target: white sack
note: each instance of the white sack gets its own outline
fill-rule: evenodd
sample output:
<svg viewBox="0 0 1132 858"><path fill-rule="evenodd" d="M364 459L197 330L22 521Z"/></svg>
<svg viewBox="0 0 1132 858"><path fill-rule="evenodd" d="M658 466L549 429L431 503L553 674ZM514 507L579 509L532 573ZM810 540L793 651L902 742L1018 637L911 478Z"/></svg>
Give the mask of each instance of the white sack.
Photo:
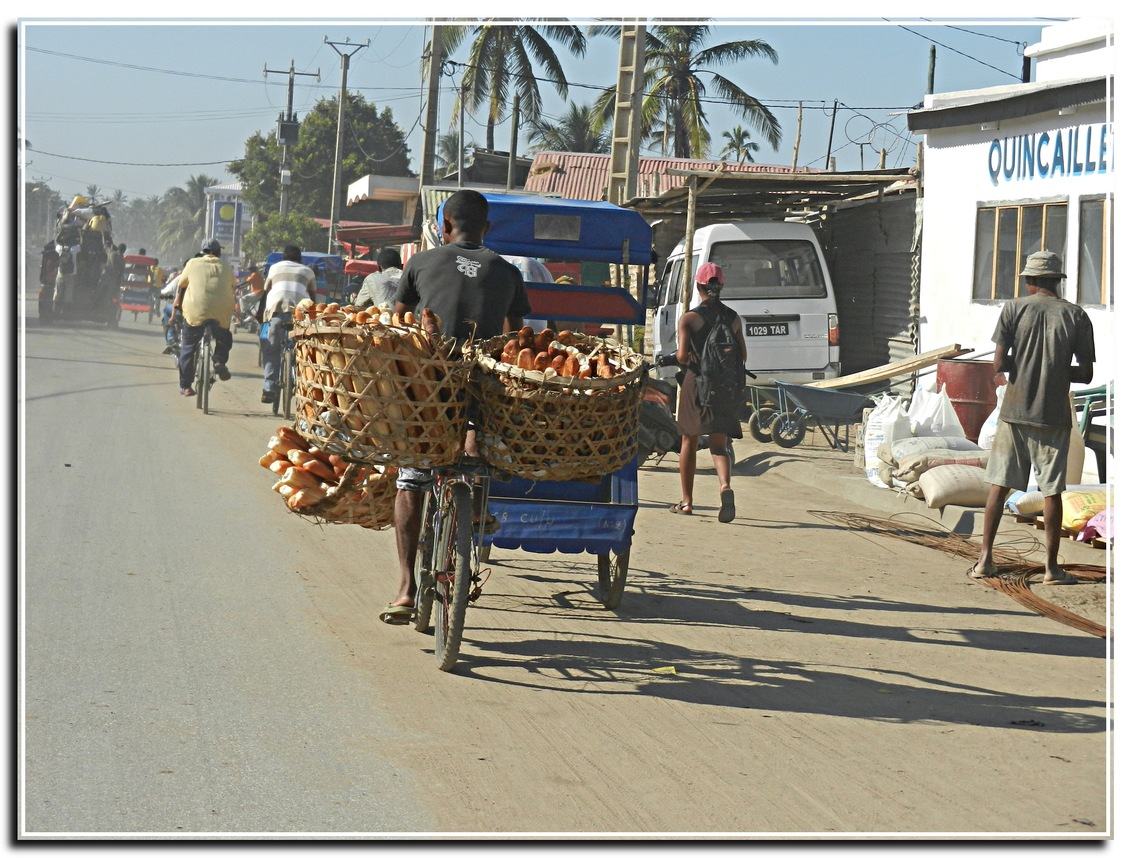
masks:
<svg viewBox="0 0 1132 858"><path fill-rule="evenodd" d="M991 487L984 479L985 469L966 465L945 465L925 471L918 482L927 506L933 509L939 509L949 506L984 507Z"/></svg>
<svg viewBox="0 0 1132 858"><path fill-rule="evenodd" d="M901 404L899 398L885 395L871 412L865 431L865 473L870 482L881 488L890 487L878 476L878 469L881 462L878 456L878 448L883 444L891 444L892 440L908 437L911 433L906 411Z"/></svg>

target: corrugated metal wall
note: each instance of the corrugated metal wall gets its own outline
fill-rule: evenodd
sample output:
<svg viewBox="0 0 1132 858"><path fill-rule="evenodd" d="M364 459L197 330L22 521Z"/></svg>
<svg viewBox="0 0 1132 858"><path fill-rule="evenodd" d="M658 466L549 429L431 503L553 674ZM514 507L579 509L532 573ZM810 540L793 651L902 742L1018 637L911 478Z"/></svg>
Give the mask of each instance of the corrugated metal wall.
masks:
<svg viewBox="0 0 1132 858"><path fill-rule="evenodd" d="M831 270L840 318L842 373L849 374L911 357L916 353L918 314L918 288L914 276L915 198L910 194L903 197L888 197L881 202L871 201L839 209L831 215L821 235ZM910 390L910 384L899 378L901 391Z"/></svg>

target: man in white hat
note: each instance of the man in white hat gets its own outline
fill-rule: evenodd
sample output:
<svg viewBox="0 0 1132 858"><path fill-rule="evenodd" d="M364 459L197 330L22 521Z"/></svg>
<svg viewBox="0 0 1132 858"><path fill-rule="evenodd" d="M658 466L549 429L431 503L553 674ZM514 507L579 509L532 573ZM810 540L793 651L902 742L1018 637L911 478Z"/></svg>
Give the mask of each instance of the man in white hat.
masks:
<svg viewBox="0 0 1132 858"><path fill-rule="evenodd" d="M1045 525L1045 584L1073 584L1078 580L1059 567L1058 557L1070 432L1076 431L1069 394L1070 384L1091 382L1095 352L1092 323L1082 307L1058 296L1058 286L1065 277L1059 255L1046 250L1031 254L1021 274L1028 295L1004 304L992 339L996 344L994 363L996 384L1006 386L985 479L992 484L985 507L981 553L969 573L974 579L997 576L992 549L1007 497L1012 489L1026 490L1032 467L1044 499L1043 517Z"/></svg>

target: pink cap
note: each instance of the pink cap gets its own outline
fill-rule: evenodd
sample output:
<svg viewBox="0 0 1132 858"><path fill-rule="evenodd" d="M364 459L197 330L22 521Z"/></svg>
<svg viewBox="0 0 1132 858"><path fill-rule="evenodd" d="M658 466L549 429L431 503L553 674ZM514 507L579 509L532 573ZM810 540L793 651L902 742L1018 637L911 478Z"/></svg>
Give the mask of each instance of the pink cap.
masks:
<svg viewBox="0 0 1132 858"><path fill-rule="evenodd" d="M724 282L724 276L723 271L719 265L715 263L708 262L701 265L696 272L695 282L699 285L707 286L713 279L721 287Z"/></svg>

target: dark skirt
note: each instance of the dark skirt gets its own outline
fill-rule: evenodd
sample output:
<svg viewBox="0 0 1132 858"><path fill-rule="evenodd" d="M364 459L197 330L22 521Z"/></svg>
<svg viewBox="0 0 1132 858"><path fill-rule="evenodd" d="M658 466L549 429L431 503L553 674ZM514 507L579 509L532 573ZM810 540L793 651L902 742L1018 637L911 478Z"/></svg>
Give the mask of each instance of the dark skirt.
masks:
<svg viewBox="0 0 1132 858"><path fill-rule="evenodd" d="M691 369L685 371L679 391L676 417L678 428L683 435L702 435L721 434L734 439L743 438L741 423L736 415L727 416L715 415L710 410L700 406L696 394L695 380L697 376Z"/></svg>

